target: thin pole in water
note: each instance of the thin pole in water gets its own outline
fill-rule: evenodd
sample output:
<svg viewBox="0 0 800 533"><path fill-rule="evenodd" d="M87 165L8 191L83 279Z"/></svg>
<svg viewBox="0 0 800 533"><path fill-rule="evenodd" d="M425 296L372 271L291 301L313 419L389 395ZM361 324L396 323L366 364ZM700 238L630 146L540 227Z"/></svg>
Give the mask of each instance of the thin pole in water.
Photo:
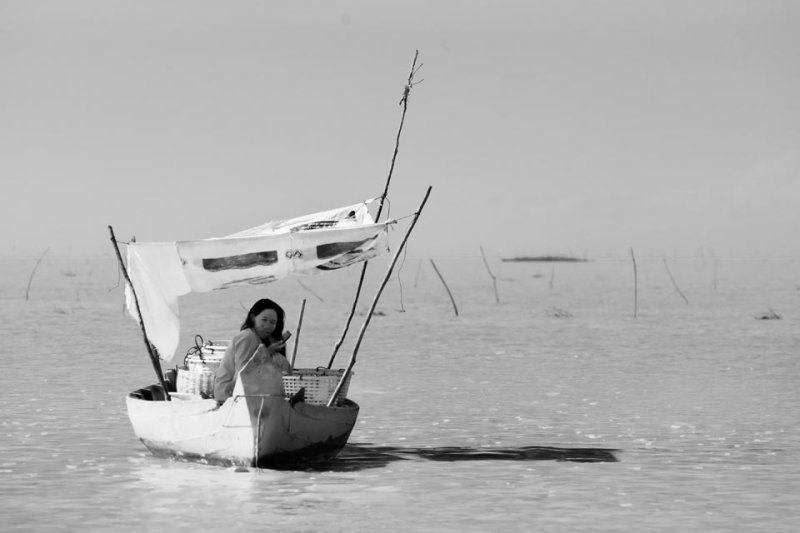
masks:
<svg viewBox="0 0 800 533"><path fill-rule="evenodd" d="M29 293L30 289L35 273L39 266L45 254L49 251L50 247L48 247L40 256L37 261L31 272L28 283L26 289L25 298L27 302L29 299Z"/></svg>
<svg viewBox="0 0 800 533"><path fill-rule="evenodd" d="M442 275L436 266L435 262L431 258L429 263L431 263L436 273L442 282L445 288L453 306L456 317L459 315L455 300L447 284Z"/></svg>
<svg viewBox="0 0 800 533"><path fill-rule="evenodd" d="M630 253L632 260L633 264L634 278L634 312L633 317L635 318L637 317L638 295L638 278L637 267L635 259L633 247L630 248Z"/></svg>
<svg viewBox="0 0 800 533"><path fill-rule="evenodd" d="M124 263L122 259L114 233L113 229L110 225L108 226L111 236L111 240L113 244L120 267L133 295L144 341L154 369L157 377L165 393L166 400L170 402L170 398L158 357L155 352L153 347L148 338L145 327L142 313L140 307L138 298Z"/></svg>
<svg viewBox="0 0 800 533"><path fill-rule="evenodd" d="M483 248L480 245L480 250L483 261L487 271L493 282L494 291L496 299L496 303L500 303L497 287L497 280L490 269L489 265L486 258Z"/></svg>
<svg viewBox="0 0 800 533"><path fill-rule="evenodd" d="M667 263L666 258L662 258L664 266L671 281L674 287L678 293L682 298L687 305L689 305L689 301L679 287L672 274L669 268Z"/></svg>
<svg viewBox="0 0 800 533"><path fill-rule="evenodd" d="M414 286L416 289L418 281L422 265L422 259L420 259L418 263L418 267L415 275L414 282Z"/></svg>
<svg viewBox="0 0 800 533"><path fill-rule="evenodd" d="M327 404L329 407L333 405L343 385L349 376L356 361L357 354L366 330L376 307L381 294L391 275L394 267L426 203L432 188L429 186L423 200L415 214L390 264L382 282L375 296L360 330L359 334L348 365L337 385Z"/></svg>

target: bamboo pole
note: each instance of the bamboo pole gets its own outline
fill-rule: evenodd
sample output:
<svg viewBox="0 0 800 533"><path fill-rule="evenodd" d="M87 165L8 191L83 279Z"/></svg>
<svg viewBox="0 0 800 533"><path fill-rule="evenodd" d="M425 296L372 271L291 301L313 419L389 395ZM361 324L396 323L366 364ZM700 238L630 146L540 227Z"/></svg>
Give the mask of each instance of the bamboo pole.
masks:
<svg viewBox="0 0 800 533"><path fill-rule="evenodd" d="M399 276L399 272L397 278L399 293L400 305L400 309L402 313L406 312L404 305L403 294L403 287L400 275ZM402 269L402 264L401 267Z"/></svg>
<svg viewBox="0 0 800 533"><path fill-rule="evenodd" d="M125 278L131 290L134 300L140 324L144 342L151 360L156 375L164 391L165 395L167 401L171 401L160 364L159 359L154 347L150 342L147 335L142 313L140 307L138 298L124 263L122 259L114 233L113 229L110 225L108 226L111 236L111 240L113 244L120 267Z"/></svg>
<svg viewBox="0 0 800 533"><path fill-rule="evenodd" d="M418 263L418 267L416 273L415 272L414 284L415 289L417 286L418 280L422 265L422 259L420 259Z"/></svg>
<svg viewBox="0 0 800 533"><path fill-rule="evenodd" d="M672 283L674 287L678 293L683 299L688 306L689 304L688 300L677 284L673 276L672 275L667 263L666 258L661 258L663 259L663 263L670 279L671 279Z"/></svg>
<svg viewBox="0 0 800 533"><path fill-rule="evenodd" d="M492 278L494 291L496 300L496 303L500 303L497 287L497 280L491 271L488 262L487 262L483 248L480 245L480 250L483 261L484 264L490 277Z"/></svg>
<svg viewBox="0 0 800 533"><path fill-rule="evenodd" d="M714 291L717 291L717 260L716 255L712 252L714 251L710 251L710 254L712 258L713 276L713 287Z"/></svg>
<svg viewBox="0 0 800 533"><path fill-rule="evenodd" d="M29 292L35 273L39 266L45 254L49 251L50 247L48 247L40 256L34 266L30 275L26 289L25 298L27 302L29 299Z"/></svg>
<svg viewBox="0 0 800 533"><path fill-rule="evenodd" d="M432 265L439 278L442 282L445 288L453 306L456 317L459 315L456 303L450 290L446 282L436 266L434 261L430 258L430 262Z"/></svg>
<svg viewBox="0 0 800 533"><path fill-rule="evenodd" d="M714 291L717 291L717 262L716 258L714 258L713 263L713 287Z"/></svg>
<svg viewBox="0 0 800 533"><path fill-rule="evenodd" d="M634 312L633 317L635 318L637 317L638 295L638 278L637 267L635 259L633 247L630 248L630 253L632 260L633 264L634 278Z"/></svg>
<svg viewBox="0 0 800 533"><path fill-rule="evenodd" d="M386 182L377 213L374 222L378 222L387 196L399 148L400 138L404 124L410 92L414 85L422 81L414 82L414 74L423 66L416 67L419 51L416 50L410 73L400 103L403 107L400 124L397 132L395 145ZM339 339L336 343L329 361L327 368L331 368L338 352L346 336L355 313L365 277L368 261L364 261L356 291L349 315L346 321L345 326Z"/></svg>
<svg viewBox="0 0 800 533"><path fill-rule="evenodd" d="M426 203L431 191L432 187L429 186L423 200L415 214L397 250L394 255L382 282L374 298L359 332L348 366L339 381L337 386L327 404L327 406L332 406L336 399L343 385L349 376L356 361L357 354L365 333L382 292L390 278L394 267Z"/></svg>
<svg viewBox="0 0 800 533"><path fill-rule="evenodd" d="M293 350L291 364L291 368L294 369L295 367L295 363L300 336L305 307L306 303L306 299L303 299L302 301L297 328L293 345Z"/></svg>

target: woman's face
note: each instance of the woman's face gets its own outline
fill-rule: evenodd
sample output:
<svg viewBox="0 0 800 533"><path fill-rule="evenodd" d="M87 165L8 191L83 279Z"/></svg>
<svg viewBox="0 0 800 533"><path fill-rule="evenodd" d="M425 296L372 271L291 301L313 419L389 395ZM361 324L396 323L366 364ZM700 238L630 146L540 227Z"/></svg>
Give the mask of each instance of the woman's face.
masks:
<svg viewBox="0 0 800 533"><path fill-rule="evenodd" d="M265 309L253 318L253 328L256 333L262 340L266 340L275 329L278 320L278 316L276 311L272 309Z"/></svg>

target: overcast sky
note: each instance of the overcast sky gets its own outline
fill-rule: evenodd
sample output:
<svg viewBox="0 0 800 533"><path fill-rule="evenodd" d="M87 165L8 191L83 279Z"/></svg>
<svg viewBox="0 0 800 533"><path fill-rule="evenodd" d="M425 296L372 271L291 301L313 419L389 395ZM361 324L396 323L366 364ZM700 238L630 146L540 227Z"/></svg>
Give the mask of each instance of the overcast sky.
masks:
<svg viewBox="0 0 800 533"><path fill-rule="evenodd" d="M644 253L800 255L800 1L448 1L226 1L0 0L0 254L38 252L49 246L66 253L107 251L109 223L120 239L171 240L221 236L262 222L353 203L382 193L402 111L398 103L417 48L423 65L411 97L390 193L392 217L413 212L430 184L434 190L411 242L411 252L431 255L476 254L480 245L490 254L626 254L630 246Z"/></svg>

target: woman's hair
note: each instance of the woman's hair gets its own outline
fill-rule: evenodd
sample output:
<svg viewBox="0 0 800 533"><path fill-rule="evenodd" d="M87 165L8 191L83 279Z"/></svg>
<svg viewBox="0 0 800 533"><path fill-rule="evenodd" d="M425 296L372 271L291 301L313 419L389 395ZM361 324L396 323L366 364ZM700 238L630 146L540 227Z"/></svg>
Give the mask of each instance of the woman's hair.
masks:
<svg viewBox="0 0 800 533"><path fill-rule="evenodd" d="M277 319L276 326L273 332L272 337L276 340L281 338L284 328L284 320L285 314L283 309L275 302L269 299L260 299L253 305L247 315L247 316L240 329L243 330L253 327L254 323L254 318L266 309L270 309L275 311L277 315Z"/></svg>

